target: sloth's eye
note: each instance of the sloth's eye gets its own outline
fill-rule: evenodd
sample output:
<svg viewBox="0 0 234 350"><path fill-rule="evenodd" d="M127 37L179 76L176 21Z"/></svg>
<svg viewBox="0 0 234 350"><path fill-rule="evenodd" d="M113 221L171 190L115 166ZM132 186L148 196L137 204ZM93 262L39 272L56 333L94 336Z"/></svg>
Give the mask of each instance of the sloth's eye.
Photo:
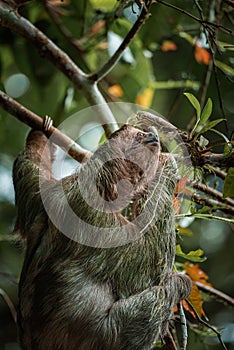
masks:
<svg viewBox="0 0 234 350"><path fill-rule="evenodd" d="M144 137L144 134L142 132L138 132L136 136L136 140L139 141Z"/></svg>

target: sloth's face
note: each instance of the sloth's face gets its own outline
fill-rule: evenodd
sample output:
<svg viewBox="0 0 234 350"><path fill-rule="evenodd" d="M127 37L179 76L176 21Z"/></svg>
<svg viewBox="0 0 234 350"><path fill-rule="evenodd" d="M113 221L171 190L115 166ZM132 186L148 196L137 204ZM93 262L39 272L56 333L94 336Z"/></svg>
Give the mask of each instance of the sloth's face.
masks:
<svg viewBox="0 0 234 350"><path fill-rule="evenodd" d="M149 131L145 132L128 125L124 125L111 136L110 140L99 149L99 158L102 157L103 164L99 172L99 175L97 179L97 186L103 199L110 201L116 200L121 195L123 199L128 198L133 199L143 193L147 187L149 183L154 177L157 171L160 152L160 144L157 132Z"/></svg>

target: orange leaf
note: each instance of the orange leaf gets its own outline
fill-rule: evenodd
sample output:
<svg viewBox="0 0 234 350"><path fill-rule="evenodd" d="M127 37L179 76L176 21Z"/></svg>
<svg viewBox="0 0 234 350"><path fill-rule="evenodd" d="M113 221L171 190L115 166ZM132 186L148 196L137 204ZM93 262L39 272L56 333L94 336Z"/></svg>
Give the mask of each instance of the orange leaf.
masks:
<svg viewBox="0 0 234 350"><path fill-rule="evenodd" d="M203 309L202 304L203 304L200 292L196 284L193 281L193 287L191 292L189 296L188 295L188 300L189 300L200 317L203 316L206 318L207 318ZM189 308L188 310L195 318L194 312ZM189 307L189 305L187 306ZM186 304L186 301L185 302Z"/></svg>
<svg viewBox="0 0 234 350"><path fill-rule="evenodd" d="M188 175L185 176L177 182L174 193L177 194L183 192L184 188L185 189L188 177Z"/></svg>
<svg viewBox="0 0 234 350"><path fill-rule="evenodd" d="M178 197L177 199L174 195L173 197L174 209L176 214L179 214L180 212L179 202Z"/></svg>
<svg viewBox="0 0 234 350"><path fill-rule="evenodd" d="M198 264L193 264L189 262L186 262L185 265L185 270L186 272L190 277L193 281L197 281L203 284L208 286L212 286L211 283L207 282L208 278L209 278L207 274L201 269L200 268Z"/></svg>
<svg viewBox="0 0 234 350"><path fill-rule="evenodd" d="M108 92L112 95L116 97L122 97L124 93L123 92L122 88L119 86L121 85L115 84L113 85L108 88Z"/></svg>
<svg viewBox="0 0 234 350"><path fill-rule="evenodd" d="M165 40L165 42L164 40L161 46L161 50L164 52L171 51L176 51L177 49L177 47L175 43L169 40Z"/></svg>
<svg viewBox="0 0 234 350"><path fill-rule="evenodd" d="M148 108L149 106L150 108L153 98L154 94L154 90L152 88L148 88L144 90L143 93L139 94L136 99L136 103L140 105Z"/></svg>
<svg viewBox="0 0 234 350"><path fill-rule="evenodd" d="M91 31L93 34L96 34L98 31L104 27L105 27L105 21L103 20L101 20L99 21L92 26Z"/></svg>
<svg viewBox="0 0 234 350"><path fill-rule="evenodd" d="M195 44L194 50L194 54L195 58L198 63L202 63L206 65L208 65L211 59L211 55L208 51L197 44Z"/></svg>

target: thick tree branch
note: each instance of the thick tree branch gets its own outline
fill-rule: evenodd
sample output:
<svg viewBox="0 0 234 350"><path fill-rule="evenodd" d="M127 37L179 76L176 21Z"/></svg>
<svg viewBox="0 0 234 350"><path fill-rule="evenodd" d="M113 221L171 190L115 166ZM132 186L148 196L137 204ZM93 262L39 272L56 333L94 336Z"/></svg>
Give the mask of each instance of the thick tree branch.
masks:
<svg viewBox="0 0 234 350"><path fill-rule="evenodd" d="M99 90L98 91L97 83L88 79L86 74L75 64L67 54L56 45L44 34L25 18L21 16L10 7L4 1L0 0L0 25L9 28L25 38L32 44L33 44L42 56L45 57L65 75L77 88L81 90L88 101L92 105L100 105L97 111L99 118L108 137L114 131L118 129L118 127L114 117L111 111Z"/></svg>
<svg viewBox="0 0 234 350"><path fill-rule="evenodd" d="M151 5L153 2L152 0L148 2L150 3L146 9L146 5L142 7L141 13L140 14L137 20L126 36L121 44L116 51L110 58L103 66L99 71L89 76L90 80L100 81L102 79L112 70L117 63L125 49L130 43L142 25L149 14L149 10Z"/></svg>
<svg viewBox="0 0 234 350"><path fill-rule="evenodd" d="M201 155L202 156L197 159L197 165L200 166L207 165L211 165L215 167L226 168L234 167L234 153L231 153L227 155L226 156L222 154L211 154L205 155L207 154Z"/></svg>
<svg viewBox="0 0 234 350"><path fill-rule="evenodd" d="M23 106L13 99L4 93L5 92L0 91L0 104L4 109L15 117L22 122L35 129L44 131L43 124L43 119ZM80 162L89 159L92 153L84 149L67 136L60 132L59 130L52 126L46 133L47 137L49 137L53 134L52 138L53 142L59 146L67 153L73 158Z"/></svg>

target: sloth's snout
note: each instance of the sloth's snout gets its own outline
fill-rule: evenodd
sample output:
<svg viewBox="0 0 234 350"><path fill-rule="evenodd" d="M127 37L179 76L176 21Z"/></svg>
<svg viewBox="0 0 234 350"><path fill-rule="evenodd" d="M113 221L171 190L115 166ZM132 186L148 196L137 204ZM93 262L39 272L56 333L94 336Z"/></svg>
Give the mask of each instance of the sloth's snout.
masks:
<svg viewBox="0 0 234 350"><path fill-rule="evenodd" d="M148 132L146 136L146 139L144 141L145 144L156 145L154 146L158 145L159 141L158 135L153 132Z"/></svg>

